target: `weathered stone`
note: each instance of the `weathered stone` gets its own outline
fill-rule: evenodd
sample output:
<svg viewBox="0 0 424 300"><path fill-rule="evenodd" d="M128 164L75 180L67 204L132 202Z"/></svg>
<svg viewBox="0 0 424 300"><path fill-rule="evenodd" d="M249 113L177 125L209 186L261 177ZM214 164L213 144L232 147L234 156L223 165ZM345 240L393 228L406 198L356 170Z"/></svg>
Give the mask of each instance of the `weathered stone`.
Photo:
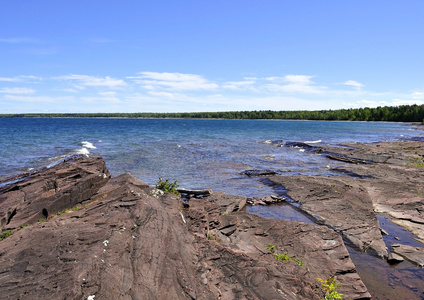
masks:
<svg viewBox="0 0 424 300"><path fill-rule="evenodd" d="M424 248L420 247L415 247L407 245L397 244L393 244L392 247L393 251L397 254L416 264L421 267L424 267Z"/></svg>
<svg viewBox="0 0 424 300"><path fill-rule="evenodd" d="M340 236L332 230L323 226L263 218L245 212L246 198L214 193L203 199L191 199L187 204L174 194L153 194L154 188L127 174L108 180L108 171L100 167L103 163L94 159L84 159L66 163L52 171L32 176L41 180L29 180L9 189L2 194L8 200L11 194L36 191L25 208L29 211L33 203L37 210L41 198L44 204L55 203L56 207L70 208L76 203L83 202L78 208L48 218L46 222L31 223L0 242L0 273L1 299L117 299L280 299L320 299L323 295L317 292L318 282L316 278L328 278L335 275L342 285L340 291L346 299L370 299L370 295L358 275ZM277 261L266 246L271 243L276 246L278 252L286 251L293 259L297 259L304 267L293 261ZM47 178L56 183L55 194L52 193ZM59 194L66 191L74 196L69 199ZM20 222L34 217L29 213L27 219L20 217ZM77 186L82 195L73 192ZM21 213L18 209L11 221ZM96 182L92 174L102 179ZM6 200L0 207L11 204ZM93 189L86 193L83 187Z"/></svg>
<svg viewBox="0 0 424 300"><path fill-rule="evenodd" d="M269 179L276 184L280 185L287 189L287 194L294 200L302 204L300 208L315 218L318 222L329 226L333 228L344 236L363 251L370 249L375 250L379 256L384 257L388 255L382 236L377 218L373 211L372 201L364 189L357 185L346 184L344 178L336 176L331 177L321 176L274 176Z"/></svg>
<svg viewBox="0 0 424 300"><path fill-rule="evenodd" d="M368 299L370 295L358 275L340 236L330 229L324 226L272 219L265 219L258 216L238 211L229 214L225 213L228 202L243 201L239 198L233 198L227 195L214 194L206 200L190 200L190 208L184 210L190 231L199 236L207 236L209 240L208 247L213 246L214 252L219 253L219 258L212 259L209 268L214 267L217 278L208 278L208 282L214 282L229 291L231 287L227 278L238 274L238 278L244 282L250 282L244 289L240 286L237 290L244 291L237 295L247 298L253 290L258 299L278 299L283 294L289 297L295 293L300 299L316 299L316 293L312 292L318 282L316 277L327 278L338 273L337 280L343 284L340 290L346 299ZM281 252L286 251L289 255L302 261L304 268L299 266L294 262L286 262L276 261L272 254L266 248L270 243L276 246L277 250ZM237 257L229 258L226 254L229 249L247 258L249 263L243 262L250 267L246 269L235 267L239 264ZM233 299L234 294L223 294L224 299ZM231 271L227 270L232 260ZM263 264L264 260L271 265ZM293 284L295 288L289 288Z"/></svg>
<svg viewBox="0 0 424 300"><path fill-rule="evenodd" d="M241 173L250 177L255 176L269 176L277 174L277 172L270 170L247 170Z"/></svg>
<svg viewBox="0 0 424 300"><path fill-rule="evenodd" d="M0 192L1 203L0 208L1 227L16 228L23 224L36 222L40 219L45 218L81 203L95 194L108 180L111 177L103 159L98 157L88 158L84 156L69 158L63 162L45 170L30 175L23 180L13 185L4 187Z"/></svg>
<svg viewBox="0 0 424 300"><path fill-rule="evenodd" d="M392 264L398 263L404 261L404 258L402 256L398 255L395 253L390 253L388 257L387 261Z"/></svg>

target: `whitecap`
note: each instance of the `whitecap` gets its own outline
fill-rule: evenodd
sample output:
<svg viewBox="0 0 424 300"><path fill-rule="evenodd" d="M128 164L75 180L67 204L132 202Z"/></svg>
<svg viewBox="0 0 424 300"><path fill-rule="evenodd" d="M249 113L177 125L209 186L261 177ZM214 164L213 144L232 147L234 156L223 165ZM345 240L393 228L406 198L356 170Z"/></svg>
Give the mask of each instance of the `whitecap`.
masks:
<svg viewBox="0 0 424 300"><path fill-rule="evenodd" d="M272 142L272 140L266 140L262 143L267 144L271 144Z"/></svg>
<svg viewBox="0 0 424 300"><path fill-rule="evenodd" d="M83 141L82 143L81 141L81 145L85 148L92 149L96 149L96 147L91 143L87 141Z"/></svg>
<svg viewBox="0 0 424 300"><path fill-rule="evenodd" d="M306 141L303 143L309 144L313 144L322 142L322 140L317 140L315 141Z"/></svg>
<svg viewBox="0 0 424 300"><path fill-rule="evenodd" d="M300 152L305 152L305 149L299 149Z"/></svg>
<svg viewBox="0 0 424 300"><path fill-rule="evenodd" d="M90 152L89 151L87 148L83 148L76 150L76 154L84 155L88 157Z"/></svg>

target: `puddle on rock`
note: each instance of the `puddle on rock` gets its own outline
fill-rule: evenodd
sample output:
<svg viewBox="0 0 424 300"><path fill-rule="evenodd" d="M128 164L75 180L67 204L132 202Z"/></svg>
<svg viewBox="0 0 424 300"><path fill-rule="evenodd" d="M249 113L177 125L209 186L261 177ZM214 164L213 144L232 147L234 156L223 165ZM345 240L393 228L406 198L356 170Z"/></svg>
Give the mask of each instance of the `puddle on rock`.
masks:
<svg viewBox="0 0 424 300"><path fill-rule="evenodd" d="M266 218L270 218L279 219L309 223L315 223L311 218L299 211L291 205L286 203L279 203L281 204L276 204L268 206L257 205L253 206L247 206L246 211L260 216Z"/></svg>

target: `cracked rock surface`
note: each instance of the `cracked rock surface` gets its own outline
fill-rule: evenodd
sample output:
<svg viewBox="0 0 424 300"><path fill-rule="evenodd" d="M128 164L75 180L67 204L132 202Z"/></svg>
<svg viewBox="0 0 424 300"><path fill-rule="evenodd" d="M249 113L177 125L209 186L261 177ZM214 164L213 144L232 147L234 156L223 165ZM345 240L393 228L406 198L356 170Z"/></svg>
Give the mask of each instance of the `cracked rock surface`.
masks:
<svg viewBox="0 0 424 300"><path fill-rule="evenodd" d="M35 174L0 191L0 210L6 219L2 225L3 232L10 231L14 234L0 241L0 274L1 298L8 299L321 299L317 277L326 279L335 275L342 284L340 292L344 294L343 299L370 299L370 295L358 275L340 236L332 230L324 226L263 218L244 212L246 198L217 193L185 203L177 195L157 193L154 188L128 174L109 179L109 174L102 159L80 157ZM278 261L266 247L270 244L274 245L278 253L287 253L293 261ZM48 210L47 221L38 222L41 213L44 207ZM302 267L294 259L302 262Z"/></svg>

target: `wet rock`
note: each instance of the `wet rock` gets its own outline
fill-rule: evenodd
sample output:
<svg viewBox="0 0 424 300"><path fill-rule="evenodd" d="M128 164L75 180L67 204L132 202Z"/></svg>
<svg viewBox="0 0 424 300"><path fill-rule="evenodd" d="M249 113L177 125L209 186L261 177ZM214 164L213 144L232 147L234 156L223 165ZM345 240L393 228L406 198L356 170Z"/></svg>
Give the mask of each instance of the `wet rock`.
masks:
<svg viewBox="0 0 424 300"><path fill-rule="evenodd" d="M280 203L286 201L286 198L278 196L272 195L258 199L260 198L248 198L247 200L247 204L252 205L267 205Z"/></svg>
<svg viewBox="0 0 424 300"><path fill-rule="evenodd" d="M404 258L402 256L398 255L395 253L390 253L387 260L390 264L394 264L404 261Z"/></svg>
<svg viewBox="0 0 424 300"><path fill-rule="evenodd" d="M300 142L295 142L287 141L284 146L292 148L299 148L307 150L313 150L317 147L313 146L312 146L306 143Z"/></svg>
<svg viewBox="0 0 424 300"><path fill-rule="evenodd" d="M362 186L367 192L373 203L374 211L387 214L394 218L393 222L405 228L415 234L424 244L424 168L421 167L424 160L424 143L421 141L404 141L402 142L384 142L372 144L345 144L349 147L330 148L326 148L327 151L350 157L365 159L371 162L369 165L361 164L345 164L343 168L348 176L350 172L359 175L359 179L355 181L349 179L349 183L353 182Z"/></svg>
<svg viewBox="0 0 424 300"><path fill-rule="evenodd" d="M241 173L250 177L259 176L269 176L277 174L277 172L270 170L258 170L254 169L256 170L247 170Z"/></svg>
<svg viewBox="0 0 424 300"><path fill-rule="evenodd" d="M424 248L420 247L415 247L407 245L397 244L393 244L392 246L393 252L399 255L416 264L421 267L424 267Z"/></svg>
<svg viewBox="0 0 424 300"><path fill-rule="evenodd" d="M373 210L372 201L364 188L352 182L346 183L344 177L306 176L284 176L280 175L269 178L274 183L282 186L287 190L287 194L294 200L301 204L300 208L315 218L318 222L329 226L341 234L363 251L373 249L380 257L387 257L388 254L382 236L377 218Z"/></svg>

